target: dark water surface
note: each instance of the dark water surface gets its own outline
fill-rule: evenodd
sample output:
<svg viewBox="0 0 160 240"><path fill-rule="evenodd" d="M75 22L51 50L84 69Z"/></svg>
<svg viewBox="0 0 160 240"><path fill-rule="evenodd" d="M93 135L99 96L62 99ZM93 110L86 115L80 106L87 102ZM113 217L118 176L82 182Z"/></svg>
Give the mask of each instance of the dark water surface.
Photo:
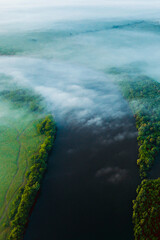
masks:
<svg viewBox="0 0 160 240"><path fill-rule="evenodd" d="M132 212L132 201L135 197L136 193L136 188L139 182L138 171L136 164L137 154L136 129L133 117L129 115L117 120L111 121L102 128L89 126L84 128L75 124L64 126L59 126L56 141L53 152L48 163L48 170L43 181L41 193L33 212L28 228L25 235L25 240L43 240L47 239L62 240L97 240L110 239L129 240L133 239L132 224L131 220Z"/></svg>

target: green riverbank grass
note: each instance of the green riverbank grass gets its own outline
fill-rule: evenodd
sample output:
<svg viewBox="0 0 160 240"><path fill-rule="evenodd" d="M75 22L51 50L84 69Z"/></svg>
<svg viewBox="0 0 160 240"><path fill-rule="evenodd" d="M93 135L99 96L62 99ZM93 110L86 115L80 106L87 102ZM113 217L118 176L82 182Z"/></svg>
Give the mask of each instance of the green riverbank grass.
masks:
<svg viewBox="0 0 160 240"><path fill-rule="evenodd" d="M38 122L37 127L37 132L45 136L45 140L43 142L40 146L38 152L34 153L31 158L32 162L32 164L28 171L26 172L26 176L27 180L25 186L21 188L18 192L17 197L13 203L11 212L10 212L9 216L11 228L10 236L6 239L11 240L21 240L23 237L24 232L27 224L30 212L40 188L41 181L45 172L47 164L47 160L55 139L56 129L54 120L52 116L51 115L47 115L47 116Z"/></svg>
<svg viewBox="0 0 160 240"><path fill-rule="evenodd" d="M38 151L40 144L44 141L45 137L37 132L36 124L40 121L36 119L40 117L35 114L28 113L25 115L20 115L15 119L11 118L8 122L5 119L5 125L1 126L0 137L0 189L1 193L0 198L0 239L6 239L2 236L4 235L3 231L6 231L6 226L9 224L8 215L10 211L12 201L16 195L19 188L25 184L25 174L27 170L31 167L32 163L30 159L33 154ZM9 109L8 114L10 115ZM1 109L3 113L3 109L1 108ZM12 115L14 112L12 110ZM2 123L4 123L1 118Z"/></svg>
<svg viewBox="0 0 160 240"><path fill-rule="evenodd" d="M17 83L12 86L8 83L11 81L9 77L4 76L0 76L0 83L1 87L0 96L0 193L0 240L12 239L17 240L22 238L26 225L20 224L16 222L23 214L23 222L27 223L30 209L31 208L40 185L46 167L46 163L48 156L48 154L52 147L55 131L54 119L45 112L43 107L42 98L29 89L22 87L19 88ZM42 162L35 164L36 156L39 156ZM44 128L43 131L40 131L41 127ZM35 184L33 179L37 179ZM36 126L42 126L38 128L38 130ZM40 171L38 175L36 171ZM25 195L22 194L24 190Z"/></svg>

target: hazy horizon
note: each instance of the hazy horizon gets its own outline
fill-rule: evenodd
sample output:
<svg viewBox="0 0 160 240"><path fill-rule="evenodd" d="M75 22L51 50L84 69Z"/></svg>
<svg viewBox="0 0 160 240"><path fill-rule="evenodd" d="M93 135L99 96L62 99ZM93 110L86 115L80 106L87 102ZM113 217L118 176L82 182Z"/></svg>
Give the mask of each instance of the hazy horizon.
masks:
<svg viewBox="0 0 160 240"><path fill-rule="evenodd" d="M152 1L152 2L148 0L147 1L141 0L75 0L61 0L57 1L49 0L34 0L34 2L31 0L15 0L14 2L11 0L1 0L0 3L0 5L7 5L9 8L8 4L10 4L10 6L14 6L16 4L27 5L38 6L36 5L41 5L64 6L90 6L94 5L98 6L103 5L101 6L117 5L130 6L128 5L141 6L152 6L153 8L159 6L160 6L160 5L159 1L155 0ZM153 6L153 4L155 5L157 6Z"/></svg>

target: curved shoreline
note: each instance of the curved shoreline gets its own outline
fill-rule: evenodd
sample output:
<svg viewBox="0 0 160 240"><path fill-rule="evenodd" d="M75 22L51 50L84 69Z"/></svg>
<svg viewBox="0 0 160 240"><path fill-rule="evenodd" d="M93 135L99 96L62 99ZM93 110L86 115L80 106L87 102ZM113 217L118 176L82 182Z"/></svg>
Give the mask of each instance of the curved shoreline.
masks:
<svg viewBox="0 0 160 240"><path fill-rule="evenodd" d="M34 160L34 164L31 166L30 170L27 174L27 181L21 194L19 203L16 210L16 213L14 213L14 218L12 215L11 222L11 227L12 229L10 234L8 238L8 240L14 239L19 240L23 238L23 235L26 228L26 226L28 222L28 218L30 214L31 209L33 206L41 184L42 178L46 169L46 163L54 142L56 131L56 129L54 121L52 117L50 116L46 116L37 126L37 127L41 134L43 134L47 137L41 145L39 150L38 153L32 156L32 160ZM16 207L16 202L15 205Z"/></svg>
<svg viewBox="0 0 160 240"><path fill-rule="evenodd" d="M133 216L134 232L135 240L140 239L153 239L158 240L160 236L160 221L159 217L160 213L160 196L159 192L160 188L160 178L155 179L150 179L151 175L149 176L150 171L155 163L155 159L159 156L160 150L160 112L159 108L160 96L160 85L157 81L147 76L135 74L134 76L127 74L122 76L125 78L119 82L120 87L122 91L123 95L128 101L136 120L136 125L138 132L138 136L137 140L139 146L137 164L140 171L141 182L137 189L137 195L136 200L133 201ZM122 69L118 70L122 73L124 72L120 70ZM117 72L116 68L114 71Z"/></svg>

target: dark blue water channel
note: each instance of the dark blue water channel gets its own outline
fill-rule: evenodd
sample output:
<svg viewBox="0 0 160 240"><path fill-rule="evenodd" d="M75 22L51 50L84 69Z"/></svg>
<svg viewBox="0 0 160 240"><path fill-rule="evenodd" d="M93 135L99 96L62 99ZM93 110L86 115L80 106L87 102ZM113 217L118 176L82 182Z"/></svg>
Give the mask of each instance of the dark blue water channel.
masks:
<svg viewBox="0 0 160 240"><path fill-rule="evenodd" d="M43 181L41 192L31 217L28 228L25 235L25 240L43 240L47 239L62 240L89 240L87 239L98 240L108 239L117 240L124 240L133 239L132 212L132 200L135 199L137 186L139 182L138 170L136 165L137 153L137 148L135 121L130 112L126 103L125 107L128 114L120 119L112 119L101 128L97 126L88 126L83 127L75 123L58 126L57 137L53 151L48 162L48 170Z"/></svg>

